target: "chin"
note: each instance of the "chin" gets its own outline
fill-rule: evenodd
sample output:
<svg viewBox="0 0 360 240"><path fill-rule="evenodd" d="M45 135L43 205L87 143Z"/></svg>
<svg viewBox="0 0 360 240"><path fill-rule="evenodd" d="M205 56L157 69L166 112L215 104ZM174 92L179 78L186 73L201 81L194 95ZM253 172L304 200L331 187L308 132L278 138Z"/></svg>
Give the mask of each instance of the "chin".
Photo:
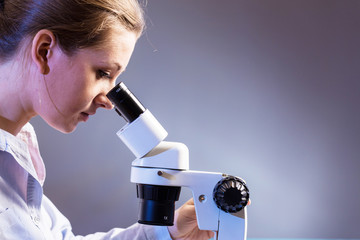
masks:
<svg viewBox="0 0 360 240"><path fill-rule="evenodd" d="M66 134L74 132L77 126L77 124L70 124L68 125L62 126L62 128L58 129L59 131Z"/></svg>
<svg viewBox="0 0 360 240"><path fill-rule="evenodd" d="M43 118L43 121L44 119L46 123L54 129L58 131L66 134L68 133L72 133L76 129L78 122L78 121L71 120L65 121L61 121L64 120L60 118L58 119L54 119L48 118L50 119Z"/></svg>
<svg viewBox="0 0 360 240"><path fill-rule="evenodd" d="M56 129L59 131L66 134L71 133L75 131L76 127L72 128L70 128L62 129L64 128L60 129Z"/></svg>
<svg viewBox="0 0 360 240"><path fill-rule="evenodd" d="M59 124L49 124L50 126L58 131L66 134L74 132L77 126L76 124L61 124L57 123Z"/></svg>

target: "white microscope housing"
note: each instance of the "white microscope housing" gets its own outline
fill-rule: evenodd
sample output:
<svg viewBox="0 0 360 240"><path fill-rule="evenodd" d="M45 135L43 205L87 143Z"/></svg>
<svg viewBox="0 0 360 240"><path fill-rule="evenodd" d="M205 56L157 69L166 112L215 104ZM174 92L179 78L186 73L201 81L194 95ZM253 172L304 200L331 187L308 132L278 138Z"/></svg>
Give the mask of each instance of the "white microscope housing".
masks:
<svg viewBox="0 0 360 240"><path fill-rule="evenodd" d="M246 239L247 233L247 215L246 206L249 200L249 191L244 181L240 178L220 173L189 170L189 151L185 144L180 143L163 141L167 135L166 131L149 110L144 108L136 98L127 88L122 81L106 95L114 104L116 110L128 123L116 133L137 158L132 162L131 181L137 185L137 195L140 200L139 223L168 226L173 225L175 204L179 197L181 187L187 187L192 190L198 226L202 230L210 230L215 232L215 239L221 240Z"/></svg>

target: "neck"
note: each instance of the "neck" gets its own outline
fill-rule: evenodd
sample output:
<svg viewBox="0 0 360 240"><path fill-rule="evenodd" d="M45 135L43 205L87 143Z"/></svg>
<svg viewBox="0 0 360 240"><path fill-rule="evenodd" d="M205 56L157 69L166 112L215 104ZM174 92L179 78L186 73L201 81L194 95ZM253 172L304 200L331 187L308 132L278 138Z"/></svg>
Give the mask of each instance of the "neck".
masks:
<svg viewBox="0 0 360 240"><path fill-rule="evenodd" d="M6 118L2 116L0 116L0 129L2 129L14 135L15 136L19 133L22 128L31 118L28 118L28 120L24 119L14 120Z"/></svg>
<svg viewBox="0 0 360 240"><path fill-rule="evenodd" d="M0 65L0 72L2 73L0 76L0 128L16 136L20 131L23 126L33 117L36 115L31 106L31 101L28 101L28 97L26 85L28 85L27 79L24 78L25 74L21 74L23 70L18 67L20 65L15 61L8 61Z"/></svg>

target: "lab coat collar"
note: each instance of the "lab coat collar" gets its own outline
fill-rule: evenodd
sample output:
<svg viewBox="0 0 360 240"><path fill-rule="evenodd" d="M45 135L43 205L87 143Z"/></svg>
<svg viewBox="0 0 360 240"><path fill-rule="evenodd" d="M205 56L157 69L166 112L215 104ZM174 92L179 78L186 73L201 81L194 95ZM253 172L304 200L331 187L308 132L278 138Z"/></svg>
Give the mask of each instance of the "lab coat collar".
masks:
<svg viewBox="0 0 360 240"><path fill-rule="evenodd" d="M0 129L0 150L5 151L12 155L19 165L35 179L42 187L45 179L45 167L41 157L39 153L38 146L35 133L33 128L31 124L27 123L22 129L17 136L12 135L4 130ZM34 162L38 166L36 171L34 166ZM40 180L37 172L40 172Z"/></svg>

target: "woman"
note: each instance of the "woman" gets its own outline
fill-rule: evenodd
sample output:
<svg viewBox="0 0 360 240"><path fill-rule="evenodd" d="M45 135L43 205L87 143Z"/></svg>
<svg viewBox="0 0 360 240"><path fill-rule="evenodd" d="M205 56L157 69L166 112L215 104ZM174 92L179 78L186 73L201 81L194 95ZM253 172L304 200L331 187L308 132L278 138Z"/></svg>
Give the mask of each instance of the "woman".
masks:
<svg viewBox="0 0 360 240"><path fill-rule="evenodd" d="M45 169L39 150L34 130L28 121L37 114L54 128L64 133L73 132L79 122L86 121L99 108L112 109L112 105L106 97L106 93L115 85L116 78L125 70L137 40L145 27L141 8L136 0L0 0L0 174L0 239L165 239L208 239L214 235L209 231L200 231L197 227L194 206L191 200L182 206L175 214L175 225L169 228L135 224L127 229L114 229L106 233L97 233L82 237L73 235L69 222L43 193L42 188L45 177Z"/></svg>

